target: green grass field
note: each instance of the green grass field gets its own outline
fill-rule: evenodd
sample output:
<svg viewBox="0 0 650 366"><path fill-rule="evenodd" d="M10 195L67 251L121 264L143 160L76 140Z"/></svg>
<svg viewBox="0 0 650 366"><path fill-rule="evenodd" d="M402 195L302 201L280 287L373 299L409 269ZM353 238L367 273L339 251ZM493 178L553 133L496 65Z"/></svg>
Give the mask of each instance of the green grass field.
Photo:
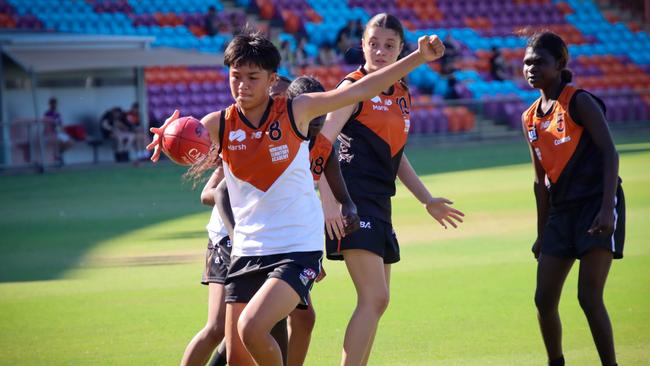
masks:
<svg viewBox="0 0 650 366"><path fill-rule="evenodd" d="M179 178L183 169L164 163L156 167L115 166L89 170L70 170L42 175L0 176L0 365L177 365L187 342L205 322L208 290L199 284L206 241L205 225L210 211L198 203L198 193ZM537 325L533 297L536 264L529 250L535 233L532 172L527 151L522 141L408 149L410 159L434 194L449 197L468 215L461 229L444 231L401 186L394 201L394 223L402 246L402 261L393 267L391 304L380 325L370 365L545 365L545 354ZM621 169L627 200L628 215L625 259L614 263L605 292L614 328L620 365L650 365L650 169L650 133L619 139ZM336 365L339 361L344 331L355 302L354 290L342 263L325 262L328 277L314 288L313 297L318 317L306 365ZM577 302L576 267L566 283L562 305L565 353L569 365L599 365L587 324Z"/></svg>

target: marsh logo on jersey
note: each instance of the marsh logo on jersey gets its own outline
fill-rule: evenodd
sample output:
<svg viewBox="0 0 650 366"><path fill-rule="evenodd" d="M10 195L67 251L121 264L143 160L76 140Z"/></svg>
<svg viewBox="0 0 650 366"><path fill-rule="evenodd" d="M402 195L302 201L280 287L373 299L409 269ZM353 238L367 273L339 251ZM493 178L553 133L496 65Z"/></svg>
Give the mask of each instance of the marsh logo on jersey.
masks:
<svg viewBox="0 0 650 366"><path fill-rule="evenodd" d="M370 100L373 102L373 110L376 110L386 112L389 110L388 105L391 105L387 103L384 106L382 103L382 99L378 96L375 97Z"/></svg>
<svg viewBox="0 0 650 366"><path fill-rule="evenodd" d="M317 272L310 268L304 268L299 277L304 286L308 286L308 283L313 280L317 277Z"/></svg>
<svg viewBox="0 0 650 366"><path fill-rule="evenodd" d="M241 142L245 140L246 138L246 133L241 129L237 129L239 130L231 131L230 130L229 137L229 141L234 141Z"/></svg>

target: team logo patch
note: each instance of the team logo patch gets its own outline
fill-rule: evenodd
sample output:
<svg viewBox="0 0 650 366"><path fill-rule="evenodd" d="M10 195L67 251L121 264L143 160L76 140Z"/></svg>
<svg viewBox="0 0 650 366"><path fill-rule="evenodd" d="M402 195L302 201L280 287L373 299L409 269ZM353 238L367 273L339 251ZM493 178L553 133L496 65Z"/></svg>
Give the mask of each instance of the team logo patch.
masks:
<svg viewBox="0 0 650 366"><path fill-rule="evenodd" d="M360 221L360 228L363 229L372 229L372 225L370 221Z"/></svg>
<svg viewBox="0 0 650 366"><path fill-rule="evenodd" d="M540 128L544 130L549 128L548 127L550 126L551 121L549 120L545 121L544 121L540 124Z"/></svg>
<svg viewBox="0 0 650 366"><path fill-rule="evenodd" d="M410 120L408 119L404 119L404 132L407 133L409 132L410 128Z"/></svg>
<svg viewBox="0 0 650 366"><path fill-rule="evenodd" d="M556 117L557 122L556 125L557 132L564 132L565 128L564 113L558 113Z"/></svg>
<svg viewBox="0 0 650 366"><path fill-rule="evenodd" d="M528 134L528 138L530 142L533 142L538 140L538 137L535 125L533 124L532 126L528 126L527 132Z"/></svg>
<svg viewBox="0 0 650 366"><path fill-rule="evenodd" d="M256 131L251 133L251 139L261 139L263 135L262 131Z"/></svg>
<svg viewBox="0 0 650 366"><path fill-rule="evenodd" d="M230 130L229 137L229 141L234 141L241 142L245 140L246 138L246 133L241 129L237 129L239 130L231 131Z"/></svg>
<svg viewBox="0 0 650 366"><path fill-rule="evenodd" d="M317 275L316 271L310 268L306 268L300 273L299 277L304 286L307 286L309 282L315 279Z"/></svg>
<svg viewBox="0 0 650 366"><path fill-rule="evenodd" d="M271 161L274 163L283 161L288 159L289 157L289 150L288 145L284 144L279 146L270 147L269 150L271 157Z"/></svg>

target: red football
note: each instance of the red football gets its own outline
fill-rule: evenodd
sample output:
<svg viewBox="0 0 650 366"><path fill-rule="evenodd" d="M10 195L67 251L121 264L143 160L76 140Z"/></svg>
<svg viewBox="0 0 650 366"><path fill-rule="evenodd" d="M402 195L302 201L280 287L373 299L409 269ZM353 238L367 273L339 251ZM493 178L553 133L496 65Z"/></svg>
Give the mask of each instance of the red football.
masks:
<svg viewBox="0 0 650 366"><path fill-rule="evenodd" d="M208 131L198 120L193 117L190 116L186 117L181 117L171 122L165 130L162 139L162 150L171 160L180 165L191 165L208 153L211 143Z"/></svg>

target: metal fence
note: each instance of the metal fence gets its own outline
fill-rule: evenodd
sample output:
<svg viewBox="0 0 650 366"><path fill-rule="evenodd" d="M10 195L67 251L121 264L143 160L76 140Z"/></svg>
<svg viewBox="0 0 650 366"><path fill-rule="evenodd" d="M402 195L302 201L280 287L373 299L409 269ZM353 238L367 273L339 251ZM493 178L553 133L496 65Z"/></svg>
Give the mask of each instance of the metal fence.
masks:
<svg viewBox="0 0 650 366"><path fill-rule="evenodd" d="M414 100L410 113L410 140L419 144L484 140L521 136L521 113L530 105L515 97L490 97L479 100L475 99L441 100L422 97ZM8 123L0 123L0 169L31 169L38 171L59 167L63 164L93 163L114 161L111 142L91 137L85 140L75 142L74 151L61 152L61 146L57 135L58 131L52 121L41 119L18 119ZM633 129L641 127L650 127L650 90L644 91L606 91L594 92L606 103L608 120L612 129Z"/></svg>

